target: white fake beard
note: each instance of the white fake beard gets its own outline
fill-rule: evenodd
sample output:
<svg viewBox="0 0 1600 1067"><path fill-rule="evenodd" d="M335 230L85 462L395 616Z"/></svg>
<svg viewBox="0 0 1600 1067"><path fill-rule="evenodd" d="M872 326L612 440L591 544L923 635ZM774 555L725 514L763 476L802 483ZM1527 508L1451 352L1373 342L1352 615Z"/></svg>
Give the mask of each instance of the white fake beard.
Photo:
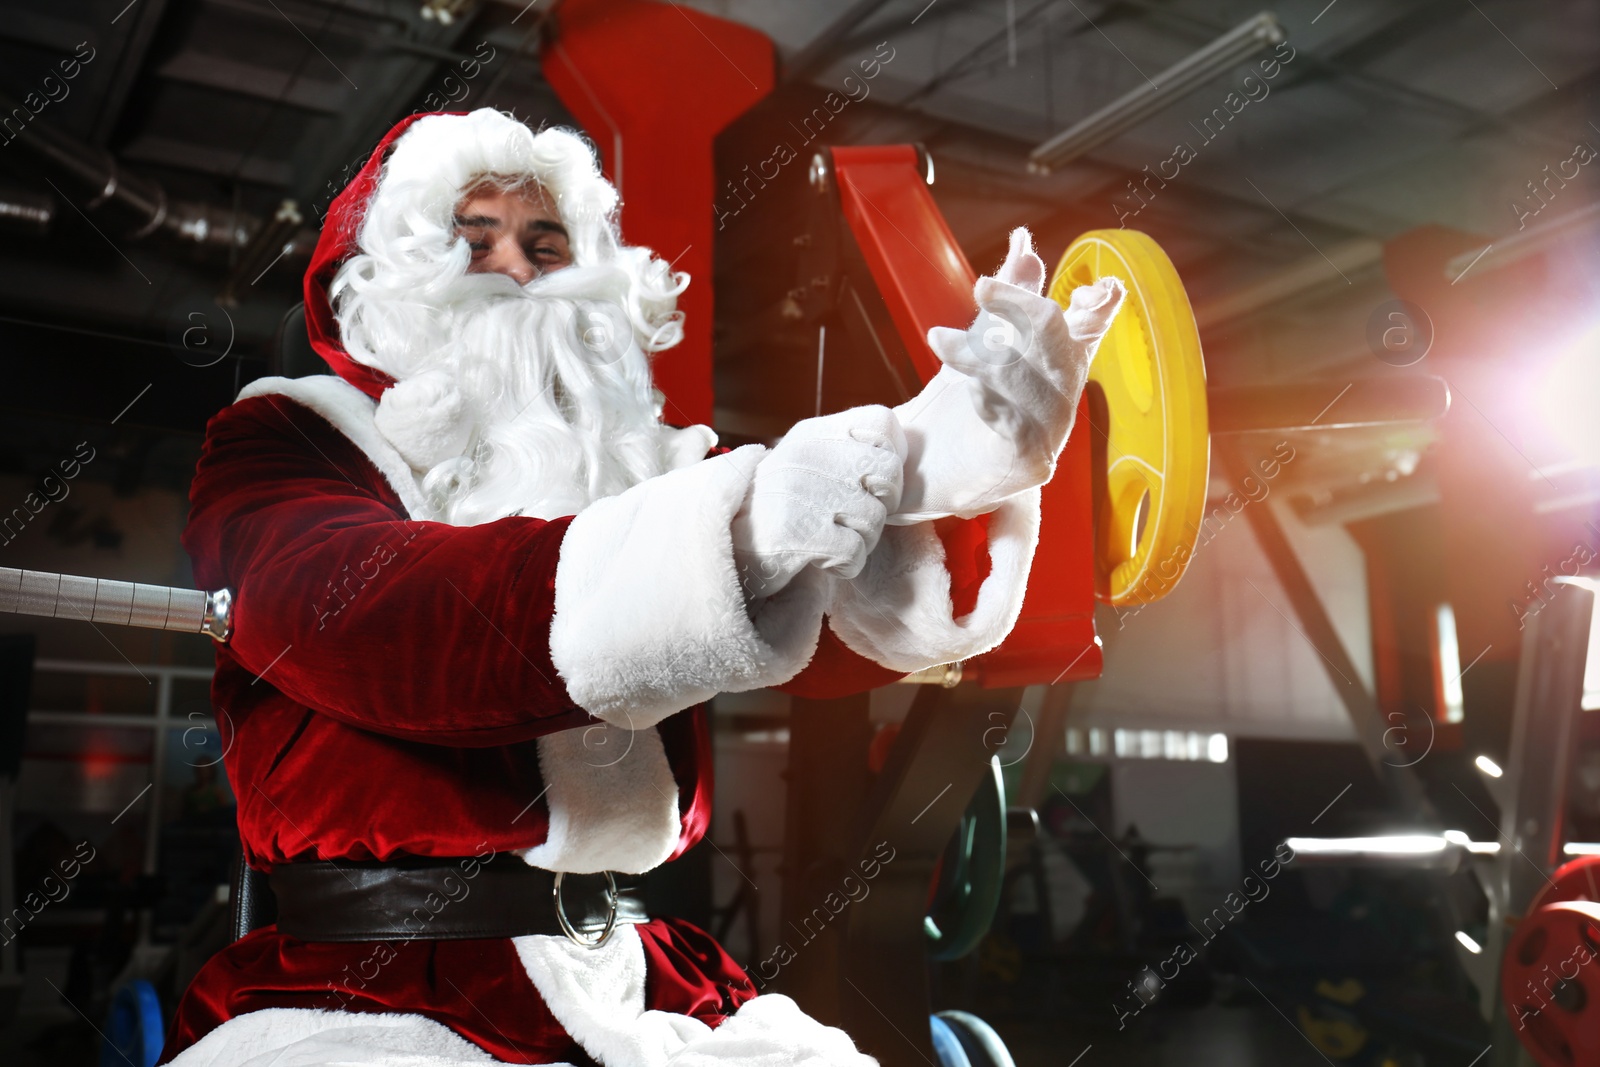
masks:
<svg viewBox="0 0 1600 1067"><path fill-rule="evenodd" d="M465 438L459 453L438 458L420 473L420 484L439 520L467 527L515 514L549 518L573 514L595 500L618 493L664 471L658 405L652 388L648 361L626 312L629 277L618 268L571 266L521 285L499 274L467 275L451 282L435 303L406 301L363 311L370 332L372 315L391 320L379 328L393 342L404 340L400 353L389 348L382 361L400 383L424 374L459 392L459 414L450 422Z"/></svg>

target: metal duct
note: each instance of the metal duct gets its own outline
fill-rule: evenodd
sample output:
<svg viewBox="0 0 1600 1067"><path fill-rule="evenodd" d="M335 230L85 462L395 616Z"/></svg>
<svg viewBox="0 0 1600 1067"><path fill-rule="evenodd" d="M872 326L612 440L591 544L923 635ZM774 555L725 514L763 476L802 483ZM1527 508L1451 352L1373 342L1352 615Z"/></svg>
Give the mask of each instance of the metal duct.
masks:
<svg viewBox="0 0 1600 1067"><path fill-rule="evenodd" d="M164 190L157 184L133 174L123 172L109 153L94 149L56 131L47 123L31 121L31 112L11 96L0 92L0 112L10 116L20 112L30 118L14 139L60 175L91 191L88 202L73 204L87 213L113 206L119 209L119 228L127 228L126 236L136 240L147 236L161 226L170 211ZM60 195L67 199L67 194L57 188Z"/></svg>
<svg viewBox="0 0 1600 1067"><path fill-rule="evenodd" d="M124 238L137 241L161 231L187 244L226 250L245 248L262 224L260 219L224 207L193 201L170 201L161 184L121 167L110 153L88 146L41 123L29 122L13 140L33 153L47 169L88 192L88 200L75 201L46 175L45 179L63 199L86 214L105 215ZM0 114L8 115L23 107L13 98L0 92ZM0 208L0 221L13 216ZM311 245L296 241L297 248Z"/></svg>

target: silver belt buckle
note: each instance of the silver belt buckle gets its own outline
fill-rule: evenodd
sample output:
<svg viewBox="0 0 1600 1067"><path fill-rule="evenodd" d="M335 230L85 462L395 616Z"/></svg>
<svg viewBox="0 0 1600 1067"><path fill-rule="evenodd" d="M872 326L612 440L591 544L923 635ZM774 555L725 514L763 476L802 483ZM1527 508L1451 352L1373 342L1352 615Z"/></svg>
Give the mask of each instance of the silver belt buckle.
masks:
<svg viewBox="0 0 1600 1067"><path fill-rule="evenodd" d="M553 890L556 917L562 931L573 943L588 948L596 948L606 943L614 931L618 908L616 885L612 871L601 872L606 876L609 911L604 928L597 938L591 940L585 939L570 921L565 912L562 896L562 886L565 872L556 872Z"/></svg>

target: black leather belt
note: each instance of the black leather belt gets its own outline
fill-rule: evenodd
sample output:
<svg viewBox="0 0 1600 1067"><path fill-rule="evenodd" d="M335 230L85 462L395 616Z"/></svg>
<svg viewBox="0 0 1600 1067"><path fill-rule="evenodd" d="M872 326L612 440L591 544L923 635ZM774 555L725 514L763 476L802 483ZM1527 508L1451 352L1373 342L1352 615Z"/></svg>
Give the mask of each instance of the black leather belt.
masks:
<svg viewBox="0 0 1600 1067"><path fill-rule="evenodd" d="M560 874L529 866L514 856L500 855L486 861L471 859L421 859L381 864L314 862L277 865L268 877L277 903L277 929L298 940L340 942L506 938L536 934L564 934L579 945L596 946L605 942L619 924L648 922L640 876L604 872L597 874Z"/></svg>

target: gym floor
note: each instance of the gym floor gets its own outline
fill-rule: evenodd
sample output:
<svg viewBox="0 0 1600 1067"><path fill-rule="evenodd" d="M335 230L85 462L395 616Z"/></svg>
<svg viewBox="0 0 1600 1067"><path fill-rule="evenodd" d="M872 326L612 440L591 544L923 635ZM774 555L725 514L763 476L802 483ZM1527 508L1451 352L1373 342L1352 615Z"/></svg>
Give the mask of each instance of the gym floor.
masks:
<svg viewBox="0 0 1600 1067"><path fill-rule="evenodd" d="M1326 1067L1328 1060L1288 1021L1269 1007L1211 1005L1201 1010L1156 1015L1129 1026L1124 1033L1087 1040L1078 1045L1068 1040L1066 1048L1059 1027L1048 1021L1030 1023L1012 1022L995 1026L1010 1050L1018 1067L1194 1067L1197 1063L1234 1067Z"/></svg>

